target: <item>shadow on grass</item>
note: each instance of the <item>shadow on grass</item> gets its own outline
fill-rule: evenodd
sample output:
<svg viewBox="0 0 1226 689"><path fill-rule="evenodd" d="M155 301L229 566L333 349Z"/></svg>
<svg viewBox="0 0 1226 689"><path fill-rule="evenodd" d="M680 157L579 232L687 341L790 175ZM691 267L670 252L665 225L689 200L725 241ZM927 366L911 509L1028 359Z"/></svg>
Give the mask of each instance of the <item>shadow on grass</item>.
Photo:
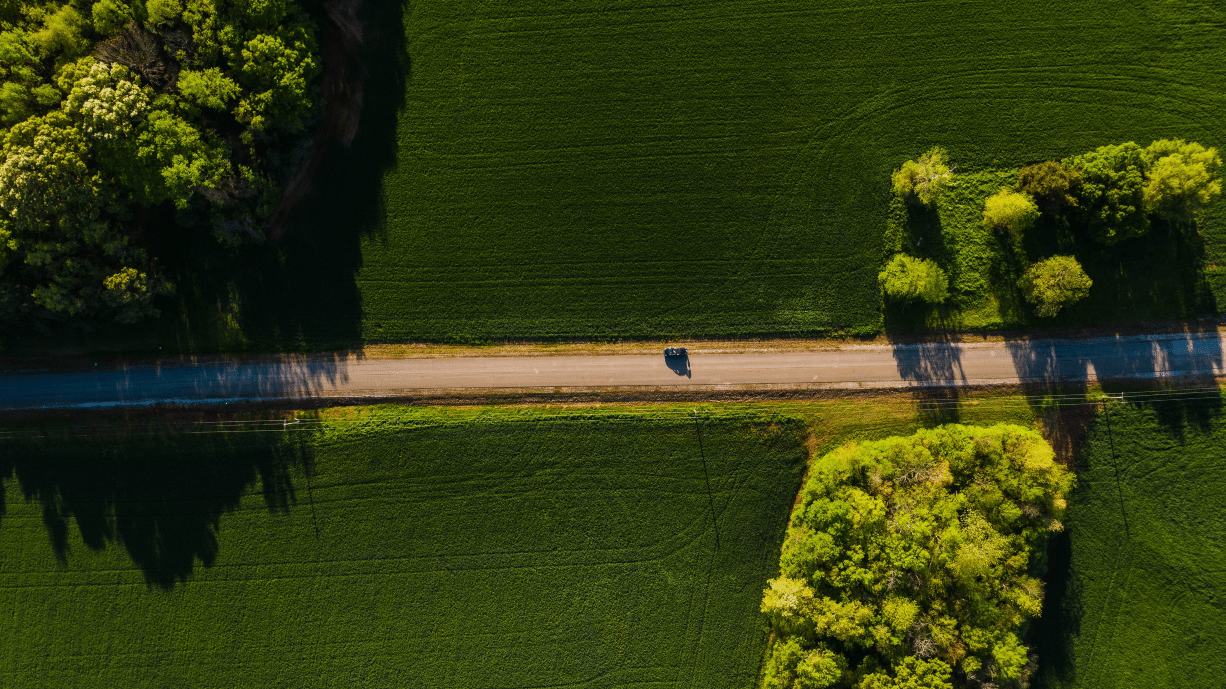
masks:
<svg viewBox="0 0 1226 689"><path fill-rule="evenodd" d="M61 564L70 562L70 522L75 521L86 547L97 552L112 544L123 547L150 586L168 590L191 575L197 563L210 567L219 555L218 535L221 515L237 508L242 497L258 483L266 507L273 511L286 512L298 499L291 479L293 471L311 472L313 457L307 432L283 433L212 433L114 441L43 442L31 441L6 443L0 465L0 483L15 479L24 499L39 502L50 543ZM0 501L0 517L6 506Z"/></svg>
<svg viewBox="0 0 1226 689"><path fill-rule="evenodd" d="M354 277L361 266L361 238L381 233L384 219L383 173L395 163L399 148L396 137L397 115L402 106L411 65L404 45L403 8L400 2L366 2L360 12L363 39L359 54L346 56L343 51L324 49L324 59L350 61L343 72L360 81L329 95L333 98L351 98L360 110L351 144L344 134L317 137L320 158L309 183L310 191L278 220L283 237L267 245L230 251L221 247L203 230L183 231L164 221L158 251L178 288L177 303L162 320L171 331L165 335L181 350L235 349L318 350L350 346L361 342L362 302ZM309 2L325 41L338 32L319 2ZM320 128L346 129L330 115L321 121Z"/></svg>
<svg viewBox="0 0 1226 689"><path fill-rule="evenodd" d="M1072 542L1066 531L1054 535L1049 539L1046 556L1046 586L1042 614L1029 628L1025 643L1039 654L1039 665L1031 686L1038 688L1053 688L1070 684L1075 680L1075 664L1072 655L1073 640L1079 635L1083 610L1079 585L1072 572Z"/></svg>

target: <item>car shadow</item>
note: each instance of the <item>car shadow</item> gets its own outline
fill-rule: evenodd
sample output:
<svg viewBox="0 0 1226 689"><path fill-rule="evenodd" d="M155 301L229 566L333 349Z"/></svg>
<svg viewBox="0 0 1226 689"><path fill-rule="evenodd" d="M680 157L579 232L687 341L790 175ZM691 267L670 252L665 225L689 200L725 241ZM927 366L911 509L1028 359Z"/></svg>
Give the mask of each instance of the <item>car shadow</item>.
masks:
<svg viewBox="0 0 1226 689"><path fill-rule="evenodd" d="M688 355L673 357L665 357L665 363L668 368L673 371L676 375L691 378L692 374L690 366L690 360Z"/></svg>

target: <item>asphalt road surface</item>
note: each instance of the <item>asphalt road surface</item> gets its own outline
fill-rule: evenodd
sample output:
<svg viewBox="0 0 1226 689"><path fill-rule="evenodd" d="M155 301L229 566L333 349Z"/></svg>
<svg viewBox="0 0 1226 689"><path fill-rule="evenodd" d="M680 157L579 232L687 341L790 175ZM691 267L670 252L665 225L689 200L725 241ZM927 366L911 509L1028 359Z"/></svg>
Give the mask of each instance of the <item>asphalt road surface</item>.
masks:
<svg viewBox="0 0 1226 689"><path fill-rule="evenodd" d="M298 399L317 397L393 397L428 390L715 386L795 385L817 387L906 387L928 385L984 385L1042 381L1079 381L1101 379L1208 377L1224 375L1223 342L1219 332L1070 340L959 344L869 345L810 351L692 352L688 358L667 360L660 354L460 357L387 359L302 357L254 363L156 364L115 369L60 372L8 370L0 373L0 409L122 406L167 402L197 404L247 400Z"/></svg>

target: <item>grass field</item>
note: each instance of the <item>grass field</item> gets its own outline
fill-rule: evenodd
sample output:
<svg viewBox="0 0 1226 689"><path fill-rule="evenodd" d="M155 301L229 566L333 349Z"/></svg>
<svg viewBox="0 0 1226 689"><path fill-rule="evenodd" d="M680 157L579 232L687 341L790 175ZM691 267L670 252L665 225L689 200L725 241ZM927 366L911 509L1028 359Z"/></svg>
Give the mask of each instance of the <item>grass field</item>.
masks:
<svg viewBox="0 0 1226 689"><path fill-rule="evenodd" d="M702 430L711 491L709 498L695 425L678 414L529 419L494 415L465 420L402 410L394 413L413 427L396 429L386 413L375 424L331 423L313 434L178 435L4 447L0 476L6 476L0 543L0 686L236 687L381 686L417 687L568 686L603 687L751 687L767 634L758 614L759 593L776 564L779 542L806 455L803 423L712 420Z"/></svg>
<svg viewBox="0 0 1226 689"><path fill-rule="evenodd" d="M382 149L376 213L360 209L347 224L363 233L355 282L363 313L359 325L339 317L366 340L728 335L876 330L882 323L876 282L888 214L889 170L935 143L946 146L961 173L1007 170L1025 162L1070 155L1107 143L1178 136L1222 147L1226 104L1226 38L1221 7L1196 0L1161 2L1094 0L1070 8L1044 1L956 4L926 1L892 3L723 1L666 5L586 0L565 4L530 2L507 6L469 1L416 0L405 5L401 70L383 81L403 80L404 95L393 129L362 133L394 146L394 160ZM1152 306L1136 316L1186 316L1147 272L1103 302L1125 302L1111 311L1085 309L1083 322L1127 318L1129 303ZM1220 261L1226 240L1217 221L1209 222L1210 264ZM342 221L344 210L320 210L330 224ZM1149 252L1137 245L1138 266Z"/></svg>
<svg viewBox="0 0 1226 689"><path fill-rule="evenodd" d="M1220 686L1226 674L1226 615L1221 594L1226 585L1226 521L1226 425L1222 422L1220 397L1201 402L1112 407L1109 428L1101 412L1079 459L1078 489L1071 499L1066 536L1052 545L1052 575L1044 615L1034 631L1041 660L1038 687L1125 688ZM1118 459L1112 460L1112 443Z"/></svg>

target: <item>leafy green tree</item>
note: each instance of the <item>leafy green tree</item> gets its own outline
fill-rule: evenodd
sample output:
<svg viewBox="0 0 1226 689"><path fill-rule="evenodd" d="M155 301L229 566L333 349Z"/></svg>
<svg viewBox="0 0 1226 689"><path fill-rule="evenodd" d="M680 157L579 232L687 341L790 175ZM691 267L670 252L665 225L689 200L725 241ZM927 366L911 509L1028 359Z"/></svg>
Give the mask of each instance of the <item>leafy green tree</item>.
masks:
<svg viewBox="0 0 1226 689"><path fill-rule="evenodd" d="M216 111L225 111L230 103L243 91L232 79L223 74L220 69L214 67L199 71L184 70L179 73L178 86L180 94L188 101L200 107Z"/></svg>
<svg viewBox="0 0 1226 689"><path fill-rule="evenodd" d="M770 618L778 639L767 673L783 688L796 681L805 660L821 664L820 676L841 687L952 687L998 679L1023 682L1028 671L1028 655L1016 636L1023 624L1042 610L1042 584L1029 574L1031 555L1060 524L1074 477L1056 462L1051 448L1035 430L1007 424L984 428L950 425L885 440L843 446L814 462L782 547L780 574L764 593L762 608ZM843 672L843 657L861 658L855 672Z"/></svg>
<svg viewBox="0 0 1226 689"><path fill-rule="evenodd" d="M986 200L983 215L984 227L1006 233L1013 238L1019 238L1033 226L1039 215L1038 207L1030 197L1003 187L1002 189Z"/></svg>
<svg viewBox="0 0 1226 689"><path fill-rule="evenodd" d="M892 183L895 193L906 199L917 199L921 204L929 205L936 201L948 185L952 177L952 170L948 163L946 151L940 147L934 147L915 160L908 160L892 174Z"/></svg>
<svg viewBox="0 0 1226 689"><path fill-rule="evenodd" d="M64 4L55 12L45 16L43 27L31 36L32 43L40 49L41 55L45 58L61 57L67 59L73 59L86 53L90 46L90 42L83 33L91 27L89 21L71 4Z"/></svg>
<svg viewBox="0 0 1226 689"><path fill-rule="evenodd" d="M939 660L926 660L911 656L903 659L897 666L895 676L891 677L887 672L877 672L865 676L858 685L858 689L953 689L951 678L952 670L947 664Z"/></svg>
<svg viewBox="0 0 1226 689"><path fill-rule="evenodd" d="M1073 304L1087 296L1093 283L1073 256L1053 256L1031 266L1022 277L1021 286L1026 299L1036 306L1036 314L1042 317L1055 316L1063 307Z"/></svg>
<svg viewBox="0 0 1226 689"><path fill-rule="evenodd" d="M122 30L134 17L130 7L119 0L98 0L92 6L91 15L92 23L95 31L104 36L110 36Z"/></svg>
<svg viewBox="0 0 1226 689"><path fill-rule="evenodd" d="M932 304L943 303L948 297L948 277L933 260L921 259L903 254L896 254L879 275L879 283L885 295L890 298L901 301L919 300Z"/></svg>
<svg viewBox="0 0 1226 689"><path fill-rule="evenodd" d="M1148 177L1143 190L1145 208L1151 212L1164 214L1175 219L1191 219L1195 213L1207 205L1221 193L1222 184L1218 174L1222 162L1215 148L1206 148L1198 143L1175 139L1154 141L1145 151L1148 167Z"/></svg>
<svg viewBox="0 0 1226 689"><path fill-rule="evenodd" d="M1077 196L1081 182L1081 175L1077 170L1061 162L1055 161L1045 161L1040 163L1024 166L1019 170L1018 181L1018 191L1028 195L1051 212L1058 212L1064 208L1078 206Z"/></svg>
<svg viewBox="0 0 1226 689"><path fill-rule="evenodd" d="M1144 198L1145 177L1148 165L1145 151L1133 141L1124 144L1103 146L1094 151L1070 159L1065 162L1077 170L1082 180L1078 190L1078 201L1084 215L1091 236L1107 245L1145 234L1149 227Z"/></svg>

